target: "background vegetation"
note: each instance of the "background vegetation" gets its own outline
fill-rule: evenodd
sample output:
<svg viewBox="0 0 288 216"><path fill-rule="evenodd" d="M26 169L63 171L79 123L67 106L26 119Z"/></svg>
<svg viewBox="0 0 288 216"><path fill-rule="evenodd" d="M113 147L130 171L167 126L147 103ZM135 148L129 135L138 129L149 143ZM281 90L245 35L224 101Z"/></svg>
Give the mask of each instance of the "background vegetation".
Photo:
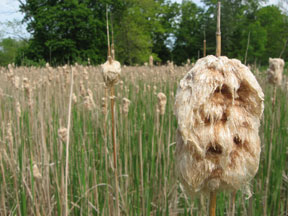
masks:
<svg viewBox="0 0 288 216"><path fill-rule="evenodd" d="M180 3L173 3L169 0L71 0L26 0L21 2L20 10L25 16L23 22L27 24L27 29L32 38L25 42L25 46L9 49L2 45L1 54L9 57L9 63L14 61L19 65L31 65L39 63L48 62L52 65L59 65L78 62L84 64L90 59L91 64L102 64L106 58L107 43L106 36L106 22L105 17L106 3L111 14L109 18L111 30L113 26L116 57L123 64L129 65L142 64L148 61L149 56L153 55L156 60L162 64L172 60L179 65L183 63L188 59L196 59L202 56L202 51L204 37L207 41L207 54L215 54L216 0L202 0L204 7L200 7L189 0L184 0ZM282 58L288 57L288 50L285 45L288 38L288 18L285 9L281 9L277 6L261 6L266 0L222 0L222 54L232 58L237 58L243 61L248 48L247 63L255 63L266 64L269 57L279 57L282 52ZM7 65L7 60L0 58L0 65Z"/></svg>

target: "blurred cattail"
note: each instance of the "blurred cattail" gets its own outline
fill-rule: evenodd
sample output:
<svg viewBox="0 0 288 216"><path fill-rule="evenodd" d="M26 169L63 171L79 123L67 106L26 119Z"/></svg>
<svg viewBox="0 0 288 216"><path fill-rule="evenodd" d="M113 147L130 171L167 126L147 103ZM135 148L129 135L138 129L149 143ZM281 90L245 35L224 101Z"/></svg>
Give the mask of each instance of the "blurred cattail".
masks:
<svg viewBox="0 0 288 216"><path fill-rule="evenodd" d="M58 129L58 136L62 142L66 142L67 138L67 128L62 127Z"/></svg>
<svg viewBox="0 0 288 216"><path fill-rule="evenodd" d="M16 105L16 112L17 118L20 118L21 116L21 107L19 102L17 100Z"/></svg>
<svg viewBox="0 0 288 216"><path fill-rule="evenodd" d="M271 84L280 86L282 82L282 77L284 66L285 64L283 59L277 58L269 58L269 67L267 71L268 76L268 80Z"/></svg>
<svg viewBox="0 0 288 216"><path fill-rule="evenodd" d="M149 58L149 66L152 67L154 66L153 58L152 54Z"/></svg>
<svg viewBox="0 0 288 216"><path fill-rule="evenodd" d="M36 179L42 179L42 176L39 170L37 165L35 163L33 166L33 177Z"/></svg>
<svg viewBox="0 0 288 216"><path fill-rule="evenodd" d="M95 109L95 103L93 98L93 94L91 90L89 88L87 91L87 96L85 96L84 100L84 104L87 109L91 111L94 107Z"/></svg>
<svg viewBox="0 0 288 216"><path fill-rule="evenodd" d="M136 92L138 94L140 89L139 85L137 85L135 86Z"/></svg>
<svg viewBox="0 0 288 216"><path fill-rule="evenodd" d="M29 81L27 77L25 77L24 76L23 81L22 87L25 91L27 95L30 90L31 88Z"/></svg>
<svg viewBox="0 0 288 216"><path fill-rule="evenodd" d="M12 81L13 84L16 89L19 89L20 85L20 78L17 76L13 76Z"/></svg>
<svg viewBox="0 0 288 216"><path fill-rule="evenodd" d="M102 100L101 105L102 114L105 116L106 116L108 107L107 103L107 99L104 97L102 97L101 102Z"/></svg>
<svg viewBox="0 0 288 216"><path fill-rule="evenodd" d="M89 79L89 75L87 70L86 69L85 67L83 71L84 79L87 80Z"/></svg>
<svg viewBox="0 0 288 216"><path fill-rule="evenodd" d="M11 123L8 123L6 129L6 134L7 132L6 138L10 146L13 146L13 140L12 127Z"/></svg>
<svg viewBox="0 0 288 216"><path fill-rule="evenodd" d="M121 70L121 66L119 62L115 60L112 60L110 56L109 55L109 60L105 62L105 63L101 65L102 69L102 73L104 81L107 87L109 87L115 85L118 81L120 76Z"/></svg>
<svg viewBox="0 0 288 216"><path fill-rule="evenodd" d="M72 99L73 103L77 103L77 95L76 97L75 93L72 94Z"/></svg>
<svg viewBox="0 0 288 216"><path fill-rule="evenodd" d="M125 98L123 98L122 101L123 104L122 109L124 115L127 115L129 111L129 107L131 102L129 99Z"/></svg>
<svg viewBox="0 0 288 216"><path fill-rule="evenodd" d="M160 115L164 115L165 113L166 106L167 100L166 95L164 93L160 92L160 94L159 92L157 96L158 102L158 109L160 113Z"/></svg>
<svg viewBox="0 0 288 216"><path fill-rule="evenodd" d="M258 169L261 149L258 131L264 107L263 99L264 95L256 79L249 69L238 60L225 57L208 56L198 60L194 67L189 71L181 81L176 95L175 108L175 112L178 122L178 129L176 153L176 171L180 180L192 197L198 193L207 192L214 192L218 190L235 190L248 188L249 181L254 177Z"/></svg>
<svg viewBox="0 0 288 216"><path fill-rule="evenodd" d="M153 94L156 95L157 93L157 86L154 85L153 88Z"/></svg>
<svg viewBox="0 0 288 216"><path fill-rule="evenodd" d="M80 93L82 97L85 97L86 95L86 91L84 85L83 80L80 80Z"/></svg>
<svg viewBox="0 0 288 216"><path fill-rule="evenodd" d="M24 77L23 80L22 88L24 89L25 93L28 98L28 105L30 109L32 108L33 104L33 98L32 94L33 94L32 90L33 90L28 79L29 78Z"/></svg>

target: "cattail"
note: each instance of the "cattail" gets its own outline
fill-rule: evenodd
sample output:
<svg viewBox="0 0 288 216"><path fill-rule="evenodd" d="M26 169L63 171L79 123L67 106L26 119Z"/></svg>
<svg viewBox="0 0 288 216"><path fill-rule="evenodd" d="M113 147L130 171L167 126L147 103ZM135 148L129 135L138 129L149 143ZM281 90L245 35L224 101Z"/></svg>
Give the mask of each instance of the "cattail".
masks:
<svg viewBox="0 0 288 216"><path fill-rule="evenodd" d="M20 85L20 78L17 76L13 76L12 81L13 84L16 89L19 89Z"/></svg>
<svg viewBox="0 0 288 216"><path fill-rule="evenodd" d="M26 94L29 94L30 89L31 89L29 81L27 77L24 77L23 80L22 88L25 90Z"/></svg>
<svg viewBox="0 0 288 216"><path fill-rule="evenodd" d="M122 109L124 115L127 115L129 111L129 107L131 103L132 102L128 99L127 98L123 98L122 101L123 104Z"/></svg>
<svg viewBox="0 0 288 216"><path fill-rule="evenodd" d="M157 86L154 85L153 88L153 94L156 95L157 93Z"/></svg>
<svg viewBox="0 0 288 216"><path fill-rule="evenodd" d="M269 67L267 71L268 76L268 80L271 84L280 86L282 82L282 77L284 66L285 64L283 59L277 58L269 58Z"/></svg>
<svg viewBox="0 0 288 216"><path fill-rule="evenodd" d="M19 102L17 100L16 105L16 112L17 118L20 118L21 116L21 107Z"/></svg>
<svg viewBox="0 0 288 216"><path fill-rule="evenodd" d="M85 97L86 95L86 91L84 85L83 80L80 80L80 93L82 97Z"/></svg>
<svg viewBox="0 0 288 216"><path fill-rule="evenodd" d="M24 77L23 80L22 88L24 89L25 93L28 98L28 105L30 109L32 108L33 104L33 97L32 86L31 86L29 81L28 78Z"/></svg>
<svg viewBox="0 0 288 216"><path fill-rule="evenodd" d="M264 107L264 94L256 79L249 69L238 60L225 57L208 56L198 60L194 67L189 71L181 81L176 95L175 108L175 112L178 122L178 129L176 153L176 171L180 180L192 197L198 193L215 192L218 190L235 190L248 188L249 181L254 177L258 169L261 149L258 131Z"/></svg>
<svg viewBox="0 0 288 216"><path fill-rule="evenodd" d="M160 115L164 115L165 114L165 110L167 101L166 95L164 93L160 92L160 94L159 92L157 96L158 102L158 109L160 113Z"/></svg>
<svg viewBox="0 0 288 216"><path fill-rule="evenodd" d="M67 138L67 128L62 127L58 129L58 136L62 142L66 142Z"/></svg>
<svg viewBox="0 0 288 216"><path fill-rule="evenodd" d="M107 103L107 99L104 97L102 97L101 101L102 99L101 107L102 113L105 117L106 116L108 107Z"/></svg>
<svg viewBox="0 0 288 216"><path fill-rule="evenodd" d="M36 179L42 179L42 176L39 170L37 165L35 163L33 166L33 177Z"/></svg>
<svg viewBox="0 0 288 216"><path fill-rule="evenodd" d="M91 90L89 88L87 91L87 96L85 96L84 101L84 105L87 109L91 111L91 109L92 111L94 107L95 109L95 102L94 104L93 94Z"/></svg>
<svg viewBox="0 0 288 216"><path fill-rule="evenodd" d="M86 69L85 67L83 71L84 79L87 80L89 79L89 75L87 70Z"/></svg>
<svg viewBox="0 0 288 216"><path fill-rule="evenodd" d="M77 95L76 97L75 93L72 94L72 99L73 103L77 103Z"/></svg>
<svg viewBox="0 0 288 216"><path fill-rule="evenodd" d="M149 66L152 67L154 66L153 58L152 54L149 58Z"/></svg>
<svg viewBox="0 0 288 216"><path fill-rule="evenodd" d="M109 87L115 85L118 81L120 76L121 70L121 66L119 62L115 60L112 60L110 56L109 55L109 60L105 62L105 63L101 65L102 69L102 73L104 81L107 87Z"/></svg>
<svg viewBox="0 0 288 216"><path fill-rule="evenodd" d="M12 127L11 123L8 123L6 129L7 134L6 137L7 140L11 147L12 145L13 147L13 140Z"/></svg>

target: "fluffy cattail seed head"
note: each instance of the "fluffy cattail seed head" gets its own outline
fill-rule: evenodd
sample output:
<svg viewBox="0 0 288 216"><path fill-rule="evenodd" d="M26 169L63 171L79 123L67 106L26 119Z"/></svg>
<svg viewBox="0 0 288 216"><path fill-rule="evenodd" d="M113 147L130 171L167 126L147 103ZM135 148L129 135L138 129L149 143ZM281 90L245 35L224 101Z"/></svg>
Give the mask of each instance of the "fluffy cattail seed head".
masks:
<svg viewBox="0 0 288 216"><path fill-rule="evenodd" d="M16 105L16 112L17 118L20 118L21 116L21 107L19 102L17 100Z"/></svg>
<svg viewBox="0 0 288 216"><path fill-rule="evenodd" d="M149 58L149 66L152 67L153 67L154 63L152 54Z"/></svg>
<svg viewBox="0 0 288 216"><path fill-rule="evenodd" d="M35 163L33 166L33 177L36 179L42 179L42 176L39 170L37 165Z"/></svg>
<svg viewBox="0 0 288 216"><path fill-rule="evenodd" d="M160 115L164 115L165 114L165 110L167 101L166 95L164 93L160 92L160 94L159 92L157 96L158 102L158 110L160 111Z"/></svg>
<svg viewBox="0 0 288 216"><path fill-rule="evenodd" d="M101 109L104 116L105 115L106 117L108 107L107 103L107 99L104 97L102 97Z"/></svg>
<svg viewBox="0 0 288 216"><path fill-rule="evenodd" d="M280 86L282 82L282 76L285 63L283 59L277 58L269 58L269 67L267 71L268 76L268 80L271 84Z"/></svg>
<svg viewBox="0 0 288 216"><path fill-rule="evenodd" d="M125 98L123 98L122 101L123 104L122 109L124 115L127 115L129 111L129 107L131 102L129 99Z"/></svg>
<svg viewBox="0 0 288 216"><path fill-rule="evenodd" d="M118 81L120 76L121 70L121 66L119 62L111 59L110 55L109 57L110 59L103 64L101 65L102 69L103 78L106 85L107 86L111 86L115 85Z"/></svg>
<svg viewBox="0 0 288 216"><path fill-rule="evenodd" d="M264 107L264 94L256 79L249 69L238 60L225 57L208 56L198 60L194 67L188 72L180 82L176 96L175 107L175 113L178 123L178 130L176 150L176 171L180 180L192 197L198 193L209 192L217 190L235 190L246 188L249 182L255 175L258 169L261 149L258 131Z"/></svg>
<svg viewBox="0 0 288 216"><path fill-rule="evenodd" d="M60 139L62 142L66 142L67 138L67 128L62 127L58 129L58 135Z"/></svg>

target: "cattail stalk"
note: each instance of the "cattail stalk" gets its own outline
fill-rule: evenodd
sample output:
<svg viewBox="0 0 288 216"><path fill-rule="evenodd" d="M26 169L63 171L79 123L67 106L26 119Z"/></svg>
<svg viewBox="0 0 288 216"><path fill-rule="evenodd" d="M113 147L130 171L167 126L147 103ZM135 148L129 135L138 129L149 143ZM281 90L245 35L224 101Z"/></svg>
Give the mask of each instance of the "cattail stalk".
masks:
<svg viewBox="0 0 288 216"><path fill-rule="evenodd" d="M250 32L249 30L248 36L247 45L246 49L245 56L244 64L246 65L247 61L248 52L250 41Z"/></svg>
<svg viewBox="0 0 288 216"><path fill-rule="evenodd" d="M113 149L114 166L115 184L115 188L116 206L116 215L119 216L120 214L119 197L119 188L118 181L117 164L117 153L116 136L115 118L114 113L114 101L115 97L114 92L114 86L111 86L110 91L111 109L112 127L112 131Z"/></svg>
<svg viewBox="0 0 288 216"><path fill-rule="evenodd" d="M218 7L217 16L217 25L216 40L216 55L217 57L221 56L221 30L220 25L221 21L220 23L221 17L221 2L222 1L218 0L217 7Z"/></svg>
<svg viewBox="0 0 288 216"><path fill-rule="evenodd" d="M203 57L207 56L206 55L206 39L204 39L203 42Z"/></svg>
<svg viewBox="0 0 288 216"><path fill-rule="evenodd" d="M270 140L269 145L268 162L267 173L265 189L264 202L263 211L263 215L266 216L267 214L267 205L269 188L270 178L271 167L272 155L273 141L275 122L275 106L277 89L275 84L273 87L273 91L272 108L272 116Z"/></svg>
<svg viewBox="0 0 288 216"><path fill-rule="evenodd" d="M209 212L209 216L216 216L216 193L217 192L214 191L210 192L210 205Z"/></svg>
<svg viewBox="0 0 288 216"><path fill-rule="evenodd" d="M68 202L68 179L69 161L69 150L70 136L71 118L72 101L73 91L73 81L74 83L73 66L71 69L71 81L70 94L69 101L68 116L67 131L66 148L66 154L65 171L65 216L68 216L69 209Z"/></svg>

